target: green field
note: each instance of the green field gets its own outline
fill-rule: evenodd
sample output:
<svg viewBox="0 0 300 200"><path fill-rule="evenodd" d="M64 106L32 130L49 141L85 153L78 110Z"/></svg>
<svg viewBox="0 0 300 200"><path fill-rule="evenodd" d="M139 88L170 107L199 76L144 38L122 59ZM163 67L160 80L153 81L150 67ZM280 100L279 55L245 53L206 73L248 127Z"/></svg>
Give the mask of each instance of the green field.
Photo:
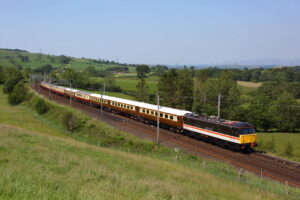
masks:
<svg viewBox="0 0 300 200"><path fill-rule="evenodd" d="M123 91L134 92L136 91L136 85L137 85L139 80L138 79L137 77L118 77L120 78L116 78L116 82L117 86L119 86ZM158 79L159 78L154 76L150 76L145 79L150 93L155 93L157 89ZM103 81L103 78L92 78L95 80Z"/></svg>
<svg viewBox="0 0 300 200"><path fill-rule="evenodd" d="M1 111L0 128L0 199L136 199L250 199L281 199L286 198L283 185L265 180L261 181L257 178L247 174L239 180L236 170L224 164L204 160L178 152L178 159L174 159L176 153L167 151L148 152L138 154L90 145L80 140L75 140L71 133L66 135L63 128L50 118L58 114L56 109L43 116L39 116L27 106L32 102L13 107L9 106L6 101L7 96L3 95L0 86L0 105ZM299 190L289 188L289 198L296 199L300 194Z"/></svg>
<svg viewBox="0 0 300 200"><path fill-rule="evenodd" d="M282 157L299 162L300 162L300 133L257 133L259 147L256 149L260 150ZM294 150L292 156L287 156L285 153L285 149L288 142L291 144ZM274 149L270 149L267 147L271 146L267 144L271 142L271 140L274 140Z"/></svg>
<svg viewBox="0 0 300 200"><path fill-rule="evenodd" d="M257 88L263 84L261 83L250 82L244 81L237 81L238 85L246 87Z"/></svg>
<svg viewBox="0 0 300 200"><path fill-rule="evenodd" d="M133 96L127 95L123 93L117 92L109 92L107 91L103 93L103 95L107 95L109 96L121 98L131 100L135 100L135 98ZM100 94L102 93L100 91L90 90L83 89L77 88L79 90L90 92Z"/></svg>

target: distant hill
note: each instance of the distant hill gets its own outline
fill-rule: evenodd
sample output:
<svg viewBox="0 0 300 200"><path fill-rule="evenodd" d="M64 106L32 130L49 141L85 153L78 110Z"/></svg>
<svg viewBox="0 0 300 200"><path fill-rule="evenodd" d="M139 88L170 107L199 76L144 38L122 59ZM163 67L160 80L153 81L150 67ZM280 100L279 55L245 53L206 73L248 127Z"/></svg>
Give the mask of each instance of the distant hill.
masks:
<svg viewBox="0 0 300 200"><path fill-rule="evenodd" d="M186 66L192 66L196 68L197 69L202 69L210 67L225 68L237 68L241 69L246 68L250 69L251 68L268 68L279 67L286 66L284 67L295 66L300 66L300 59L293 59L289 60L279 59L271 59L262 58L258 59L254 59L235 61L231 61L225 62L221 64L190 64ZM182 68L185 66L183 65L168 65L168 67L175 68Z"/></svg>
<svg viewBox="0 0 300 200"><path fill-rule="evenodd" d="M237 61L225 62L224 65L233 65L231 64L239 65L256 66L270 66L268 67L275 66L293 66L300 65L300 59L286 59L262 58L258 58L260 59L255 59L243 60Z"/></svg>
<svg viewBox="0 0 300 200"><path fill-rule="evenodd" d="M12 66L26 68L30 68L34 69L49 64L55 67L73 68L74 69L82 70L89 66L93 66L97 69L103 69L123 67L127 67L129 71L135 71L135 67L132 65L123 64L114 62L115 61L110 61L102 59L79 58L64 56L58 56L46 54L35 53L31 53L25 50L15 49L0 49L0 66L7 67ZM64 61L69 60L68 63Z"/></svg>

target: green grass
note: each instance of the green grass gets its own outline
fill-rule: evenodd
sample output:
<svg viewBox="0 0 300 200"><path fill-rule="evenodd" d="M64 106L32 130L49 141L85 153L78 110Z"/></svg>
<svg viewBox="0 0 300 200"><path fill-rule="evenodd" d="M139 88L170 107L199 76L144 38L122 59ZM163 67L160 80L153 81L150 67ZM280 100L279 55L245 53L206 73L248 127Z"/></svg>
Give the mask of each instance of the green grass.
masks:
<svg viewBox="0 0 300 200"><path fill-rule="evenodd" d="M261 150L282 157L299 162L300 162L300 133L257 133L259 147L258 145L257 150ZM287 156L285 153L285 148L288 142L290 142L294 149L293 156ZM273 150L268 148L267 142L268 144L273 138L275 145L275 149Z"/></svg>
<svg viewBox="0 0 300 200"><path fill-rule="evenodd" d="M63 136L62 132L61 134L62 129L59 129L56 124L55 124L51 121L47 120L44 118L42 118L33 111L28 108L27 106L23 105L12 107L7 103L7 96L2 93L3 88L1 84L0 86L0 123L3 124L7 124L5 125L21 128L32 131L37 131L45 134L52 135L56 135Z"/></svg>
<svg viewBox="0 0 300 200"><path fill-rule="evenodd" d="M238 182L228 181L205 172L201 169L197 169L172 163L137 155L88 145L68 139L61 139L27 131L4 127L0 126L0 157L0 198L5 199L118 199L247 199L250 197L254 199L282 199L285 195L280 195L260 190Z"/></svg>
<svg viewBox="0 0 300 200"><path fill-rule="evenodd" d="M44 115L38 117L32 109L35 101L40 97L35 95L31 97L30 101L14 107L9 106L5 101L7 97L3 94L0 86L1 108L6 112L4 117L0 118L0 199L250 199L285 199L284 185L266 180L262 180L247 173L238 180L238 172L233 168L218 162L204 160L180 151L176 153L172 150L160 147L153 149L153 143L136 139L132 136L122 133L88 117L76 110L71 110L77 117L85 120L86 125L79 131L67 135L60 124L63 113L70 110L66 108L47 101L50 111ZM289 188L289 198L296 199L300 196L300 190ZM107 145L111 148L102 148ZM48 133L46 129L51 129ZM178 159L174 159L177 154Z"/></svg>
<svg viewBox="0 0 300 200"><path fill-rule="evenodd" d="M139 80L138 79L137 77L119 77L121 78L116 78L116 82L117 86L119 86L122 90L126 92L126 91L132 93L136 91L136 85L137 85ZM151 77L146 78L146 82L150 93L155 93L157 89L157 86L158 82L156 79L158 78L154 78L150 76ZM102 78L94 78L94 79L102 81L104 79Z"/></svg>
<svg viewBox="0 0 300 200"><path fill-rule="evenodd" d="M104 92L104 95L112 96L113 97L117 97L130 100L135 100L135 98L134 97L123 93L117 92L106 92L108 91ZM100 91L90 90L83 89L77 88L79 90L90 92L100 94L102 93Z"/></svg>

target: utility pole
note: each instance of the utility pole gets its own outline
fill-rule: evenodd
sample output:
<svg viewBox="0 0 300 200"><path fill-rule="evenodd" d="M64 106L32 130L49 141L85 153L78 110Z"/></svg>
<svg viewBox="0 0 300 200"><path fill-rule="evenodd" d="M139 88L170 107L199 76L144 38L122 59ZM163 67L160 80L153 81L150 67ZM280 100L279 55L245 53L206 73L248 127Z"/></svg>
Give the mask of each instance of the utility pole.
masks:
<svg viewBox="0 0 300 200"><path fill-rule="evenodd" d="M32 81L32 85L34 89L35 87L35 78L33 74L31 74Z"/></svg>
<svg viewBox="0 0 300 200"><path fill-rule="evenodd" d="M101 119L103 122L103 92L105 92L105 83L103 83L103 87L101 91Z"/></svg>
<svg viewBox="0 0 300 200"><path fill-rule="evenodd" d="M71 108L71 104L72 106L71 102L72 102L71 92L71 80L69 84L70 84L69 87L70 85L70 110Z"/></svg>
<svg viewBox="0 0 300 200"><path fill-rule="evenodd" d="M218 97L218 119L220 119L220 113L221 99L221 94L219 94Z"/></svg>
<svg viewBox="0 0 300 200"><path fill-rule="evenodd" d="M39 80L37 80L38 86L38 93L40 93L41 83L41 81L42 77L40 75L37 79Z"/></svg>
<svg viewBox="0 0 300 200"><path fill-rule="evenodd" d="M157 136L156 141L157 139L157 144L159 144L160 140L159 142L160 128L159 129L160 126L160 120L159 122L160 116L160 109L159 111L160 98L158 92L157 93Z"/></svg>
<svg viewBox="0 0 300 200"><path fill-rule="evenodd" d="M49 89L49 94L48 95L51 100L51 89ZM49 82L51 85L51 80L49 76Z"/></svg>

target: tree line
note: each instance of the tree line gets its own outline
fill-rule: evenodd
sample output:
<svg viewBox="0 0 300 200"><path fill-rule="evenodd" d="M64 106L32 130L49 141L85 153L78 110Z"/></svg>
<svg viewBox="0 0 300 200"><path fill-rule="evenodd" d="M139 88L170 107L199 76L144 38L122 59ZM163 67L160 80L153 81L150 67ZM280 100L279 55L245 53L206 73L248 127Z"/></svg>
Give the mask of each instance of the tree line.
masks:
<svg viewBox="0 0 300 200"><path fill-rule="evenodd" d="M196 71L204 71L207 75L208 77L213 78L219 78L224 70L231 71L232 75L235 80L243 81L262 82L274 81L287 82L300 81L300 66L297 66L293 67L289 67L267 68L254 68L250 69L246 68L242 69L222 69L214 67L210 67L206 69L200 69Z"/></svg>
<svg viewBox="0 0 300 200"><path fill-rule="evenodd" d="M284 131L293 132L300 131L300 103L298 99L300 98L300 82L267 82L262 84L258 89L246 94L242 94L240 89L231 70L222 70L219 78L209 78L209 74L204 70L198 70L193 79L193 72L189 69L185 68L183 69L171 69L165 72L161 77L158 84L158 90L161 97L161 104L170 107L189 110L200 114L209 115L217 115L218 95L221 94L221 117L225 119L244 121L254 124L260 131Z"/></svg>

